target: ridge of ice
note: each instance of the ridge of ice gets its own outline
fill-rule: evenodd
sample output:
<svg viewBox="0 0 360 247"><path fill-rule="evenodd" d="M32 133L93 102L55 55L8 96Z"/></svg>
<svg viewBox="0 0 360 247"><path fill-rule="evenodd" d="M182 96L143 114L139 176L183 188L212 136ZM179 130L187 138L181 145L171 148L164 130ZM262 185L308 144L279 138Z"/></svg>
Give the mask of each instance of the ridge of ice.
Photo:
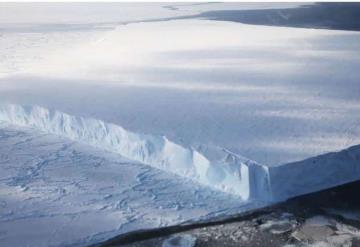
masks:
<svg viewBox="0 0 360 247"><path fill-rule="evenodd" d="M101 120L74 116L55 110L51 110L38 106L24 106L11 104L0 106L0 120L16 125L35 128L45 132L61 136L109 151L118 153L125 157L190 179L214 189L240 196L245 201L256 197L268 201L271 197L268 167L264 166L221 148L197 148L183 146L171 141L167 137L154 135L131 132L118 125L107 123Z"/></svg>
<svg viewBox="0 0 360 247"><path fill-rule="evenodd" d="M118 125L95 119L74 116L55 110L51 110L38 106L25 106L10 104L8 105L0 105L0 120L15 125L35 128L41 131L61 136L99 148L122 155L122 156L192 180L213 189L239 196L243 200L256 200L266 202L274 202L355 181L360 179L360 145L347 148L338 152L331 152L299 161L272 167L262 165L222 148L206 146L193 147L178 144L162 136L131 132Z"/></svg>

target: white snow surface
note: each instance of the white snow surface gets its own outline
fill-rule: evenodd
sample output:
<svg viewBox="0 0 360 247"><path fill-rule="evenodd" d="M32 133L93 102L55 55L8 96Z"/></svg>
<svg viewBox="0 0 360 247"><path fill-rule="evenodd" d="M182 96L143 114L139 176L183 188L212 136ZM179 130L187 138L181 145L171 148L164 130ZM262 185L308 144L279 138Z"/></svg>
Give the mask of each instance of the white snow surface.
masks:
<svg viewBox="0 0 360 247"><path fill-rule="evenodd" d="M360 74L360 32L246 25L239 23L193 19L170 20L177 17L209 10L233 9L275 8L265 3L247 4L236 3L188 4L26 4L22 5L0 3L0 103L1 109L0 148L0 242L6 246L80 246L133 230L180 223L190 219L208 218L220 214L230 214L259 206L265 201L276 201L356 180L360 177Z"/></svg>
<svg viewBox="0 0 360 247"><path fill-rule="evenodd" d="M94 24L95 26L112 25L122 23L142 21L198 14L205 11L218 10L242 10L251 9L290 8L302 5L302 3L223 3L219 2L215 3L159 3L153 2L148 3L144 2L138 3L109 3L105 4L96 2L90 3L48 3L44 2L40 3L6 3L2 2L0 5L0 28L2 24L18 24L18 27L28 27L32 24L38 25L41 24ZM46 30L50 30L57 26L51 26Z"/></svg>
<svg viewBox="0 0 360 247"><path fill-rule="evenodd" d="M112 31L35 33L3 33L0 41L1 53L0 102L24 105L37 105L79 116L98 119L119 125L133 132L167 136L171 140L193 146L201 144L220 146L262 164L273 166L301 160L332 151L337 151L359 144L360 76L356 71L360 64L358 32L258 26L227 22L198 20L178 20L172 21L137 23L119 26Z"/></svg>
<svg viewBox="0 0 360 247"><path fill-rule="evenodd" d="M122 157L116 153L82 144L69 139L29 128L23 128L1 123L0 128L0 240L1 246L32 246L36 247L59 246L85 246L131 231L177 224L192 220L208 219L217 216L238 213L259 206L254 203L241 201L238 196L214 191L189 180Z"/></svg>

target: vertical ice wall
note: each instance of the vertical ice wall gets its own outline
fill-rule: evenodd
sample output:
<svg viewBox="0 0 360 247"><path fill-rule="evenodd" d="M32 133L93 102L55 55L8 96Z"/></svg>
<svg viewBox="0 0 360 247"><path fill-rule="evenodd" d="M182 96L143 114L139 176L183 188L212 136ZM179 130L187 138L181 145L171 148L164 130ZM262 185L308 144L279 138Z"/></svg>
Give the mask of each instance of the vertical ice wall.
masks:
<svg viewBox="0 0 360 247"><path fill-rule="evenodd" d="M39 106L4 105L0 107L0 121L4 121L17 125L35 128L45 132L62 136L113 152L119 153L121 155L132 160L141 162L155 167L193 180L205 185L221 191L238 195L244 200L248 200L252 198L271 199L271 193L268 174L268 168L223 149L215 148L196 149L192 147L188 147L182 146L169 140L164 136L160 136L145 134L131 132L117 125L94 119L73 116L57 111L50 110Z"/></svg>
<svg viewBox="0 0 360 247"><path fill-rule="evenodd" d="M190 179L217 190L237 195L244 200L254 199L264 201L280 201L292 197L324 189L360 179L360 145L338 152L326 154L296 162L273 167L264 166L223 149L204 146L196 148L183 146L171 141L164 136L151 135L131 132L117 125L94 119L78 117L36 106L27 107L18 105L1 105L0 110L0 120L16 125L35 128L45 132L61 136L119 154L125 157Z"/></svg>
<svg viewBox="0 0 360 247"><path fill-rule="evenodd" d="M269 176L271 179L272 196L274 200L280 201L289 198L317 191L352 182L360 179L360 145L357 145L338 152L332 152L309 158L304 160L273 167L269 170Z"/></svg>

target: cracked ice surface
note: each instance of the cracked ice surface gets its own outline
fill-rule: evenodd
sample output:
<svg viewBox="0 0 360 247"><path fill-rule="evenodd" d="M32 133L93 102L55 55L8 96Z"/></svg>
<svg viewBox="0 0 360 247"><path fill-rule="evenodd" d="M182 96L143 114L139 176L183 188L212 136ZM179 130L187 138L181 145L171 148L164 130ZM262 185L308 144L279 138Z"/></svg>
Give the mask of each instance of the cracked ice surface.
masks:
<svg viewBox="0 0 360 247"><path fill-rule="evenodd" d="M207 189L185 179L142 164L132 162L116 154L100 150L59 137L29 129L23 129L2 124L0 130L0 240L3 246L80 246L108 238L127 231L175 224L188 220L228 213L240 212L255 206L248 203L244 204L237 197Z"/></svg>

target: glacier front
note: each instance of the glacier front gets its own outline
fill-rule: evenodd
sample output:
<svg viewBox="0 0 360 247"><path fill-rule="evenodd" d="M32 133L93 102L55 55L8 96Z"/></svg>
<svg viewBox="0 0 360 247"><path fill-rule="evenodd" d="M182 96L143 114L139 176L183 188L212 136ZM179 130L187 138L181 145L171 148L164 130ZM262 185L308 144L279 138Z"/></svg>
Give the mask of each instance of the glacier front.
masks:
<svg viewBox="0 0 360 247"><path fill-rule="evenodd" d="M360 146L355 146L339 152L325 154L300 161L285 164L278 166L270 166L262 165L222 148L203 145L197 147L185 146L173 142L164 136L158 136L149 134L135 133L127 130L120 126L95 119L79 117L37 106L3 105L0 109L0 121L17 126L32 128L44 132L64 137L98 148L119 154L123 157L187 178L213 189L239 196L244 201L251 200L270 203L283 200L300 195L358 180L360 176Z"/></svg>
<svg viewBox="0 0 360 247"><path fill-rule="evenodd" d="M264 195L262 199L268 199L264 196L270 195L269 189L268 168L223 149L214 147L202 147L198 149L191 147L184 147L169 140L164 136L157 136L148 134L134 133L126 130L120 126L99 120L72 116L58 111L52 110L37 106L29 107L25 107L17 105L0 106L0 121L19 126L33 128L48 133L69 138L98 148L117 153L126 158L156 167L165 171L179 175L193 180L214 189L240 196L244 200L248 200L256 195L257 197L260 193Z"/></svg>

